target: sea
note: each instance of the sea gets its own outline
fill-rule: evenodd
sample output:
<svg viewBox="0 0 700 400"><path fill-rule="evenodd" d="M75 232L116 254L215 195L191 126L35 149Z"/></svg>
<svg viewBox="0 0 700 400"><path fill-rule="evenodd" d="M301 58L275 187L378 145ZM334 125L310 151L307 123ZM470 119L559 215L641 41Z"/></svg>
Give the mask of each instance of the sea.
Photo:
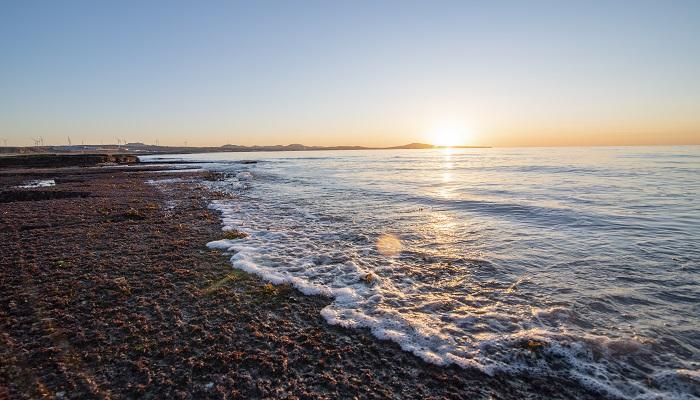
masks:
<svg viewBox="0 0 700 400"><path fill-rule="evenodd" d="M143 161L178 160L221 174L221 180L204 183L212 189L233 194L231 199L213 201L209 207L220 212L222 229L244 231L249 237L233 240L222 239L207 244L228 253L233 267L253 273L274 284L291 284L305 294L326 296L332 301L320 312L329 324L370 330L377 338L392 341L429 363L479 369L489 374L553 376L569 379L609 397L637 399L688 399L700 397L700 146L661 147L477 148L463 149L322 151L217 153L141 157Z"/></svg>

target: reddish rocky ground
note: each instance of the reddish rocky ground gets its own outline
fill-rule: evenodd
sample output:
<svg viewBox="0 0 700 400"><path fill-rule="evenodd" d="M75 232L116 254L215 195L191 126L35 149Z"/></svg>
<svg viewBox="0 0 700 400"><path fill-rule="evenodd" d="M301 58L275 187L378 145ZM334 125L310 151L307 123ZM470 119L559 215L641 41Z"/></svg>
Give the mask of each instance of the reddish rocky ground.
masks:
<svg viewBox="0 0 700 400"><path fill-rule="evenodd" d="M596 398L572 383L555 379L501 376L491 377L479 372L433 366L362 330L348 330L327 325L318 312L330 300L303 295L288 286L274 287L246 273L232 270L225 255L207 249L205 243L222 237L218 215L206 209L207 201L216 196L193 184L168 185L166 192L144 182L149 178L170 176L140 167L120 168L73 168L0 171L0 398L467 398ZM13 187L28 179L54 178L58 185L48 188L20 189ZM177 173L188 177L200 173Z"/></svg>

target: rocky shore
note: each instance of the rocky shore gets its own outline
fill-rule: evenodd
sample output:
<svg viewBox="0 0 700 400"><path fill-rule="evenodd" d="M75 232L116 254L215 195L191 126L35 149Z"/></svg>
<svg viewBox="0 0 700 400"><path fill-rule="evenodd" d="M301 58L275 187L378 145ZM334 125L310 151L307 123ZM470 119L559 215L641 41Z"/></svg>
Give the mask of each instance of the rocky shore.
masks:
<svg viewBox="0 0 700 400"><path fill-rule="evenodd" d="M48 168L61 167L86 166L94 166L107 163L118 164L134 164L139 162L138 156L130 154L118 154L114 153L106 154L84 154L77 153L73 154L24 154L12 155L0 157L0 168L50 167Z"/></svg>
<svg viewBox="0 0 700 400"><path fill-rule="evenodd" d="M206 242L223 238L218 215L206 208L210 200L224 195L207 192L203 186L186 181L157 187L145 181L176 177L203 178L203 172L163 172L147 166L132 167L0 169L0 398L348 398L599 398L574 383L553 378L503 375L492 377L478 371L427 364L391 342L379 341L367 331L328 326L318 312L330 301L326 298L305 296L288 286L273 286L253 276L232 269L226 256L206 248ZM52 178L56 186L36 188L19 188L25 181Z"/></svg>

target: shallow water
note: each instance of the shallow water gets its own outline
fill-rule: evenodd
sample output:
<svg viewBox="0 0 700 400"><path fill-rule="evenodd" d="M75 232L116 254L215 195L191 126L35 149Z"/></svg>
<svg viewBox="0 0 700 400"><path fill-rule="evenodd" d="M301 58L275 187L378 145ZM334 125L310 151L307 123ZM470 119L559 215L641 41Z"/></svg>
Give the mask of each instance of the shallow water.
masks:
<svg viewBox="0 0 700 400"><path fill-rule="evenodd" d="M226 153L168 156L176 159L222 162L202 164L203 168L226 173L226 181L209 183L213 188L237 193L241 200L217 201L211 205L222 212L224 229L237 229L250 233L248 239L213 241L209 246L231 252L233 266L255 273L275 283L290 282L306 293L330 295L335 300L321 312L329 323L352 327L368 327L380 338L390 339L429 362L479 368L489 373L527 373L566 376L610 395L631 398L695 398L700 393L700 147L660 147L495 149ZM259 160L257 164L235 163L242 160Z"/></svg>

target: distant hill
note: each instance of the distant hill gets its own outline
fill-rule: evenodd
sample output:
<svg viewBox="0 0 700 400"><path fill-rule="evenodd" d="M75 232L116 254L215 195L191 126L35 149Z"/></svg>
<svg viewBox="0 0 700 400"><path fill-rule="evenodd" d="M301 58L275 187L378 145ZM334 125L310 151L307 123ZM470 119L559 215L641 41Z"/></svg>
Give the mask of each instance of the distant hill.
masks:
<svg viewBox="0 0 700 400"><path fill-rule="evenodd" d="M387 149L431 149L437 147L435 146L430 144L418 143L411 143L406 145L390 147Z"/></svg>

